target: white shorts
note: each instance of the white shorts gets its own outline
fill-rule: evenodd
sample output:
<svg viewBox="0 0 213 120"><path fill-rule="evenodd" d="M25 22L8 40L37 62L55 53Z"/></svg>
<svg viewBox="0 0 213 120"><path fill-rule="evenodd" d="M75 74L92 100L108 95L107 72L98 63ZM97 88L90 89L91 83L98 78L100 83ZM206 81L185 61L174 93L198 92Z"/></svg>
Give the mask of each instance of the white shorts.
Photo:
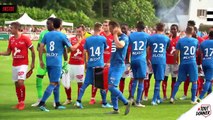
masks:
<svg viewBox="0 0 213 120"><path fill-rule="evenodd" d="M147 72L148 74L152 74L153 73L152 66L153 65L148 66L147 64Z"/></svg>
<svg viewBox="0 0 213 120"><path fill-rule="evenodd" d="M69 63L69 70L70 80L73 81L71 80L76 80L78 83L82 82L83 84L84 80L84 72L85 68L84 65L70 65Z"/></svg>
<svg viewBox="0 0 213 120"><path fill-rule="evenodd" d="M19 66L13 66L12 69L12 78L14 82L15 82L21 79L21 80L25 80L26 78L27 71L28 69L28 65L21 65Z"/></svg>
<svg viewBox="0 0 213 120"><path fill-rule="evenodd" d="M176 64L166 64L165 76L169 76L170 73L172 77L177 77L178 75L178 70L179 66Z"/></svg>
<svg viewBox="0 0 213 120"><path fill-rule="evenodd" d="M122 76L122 78L125 78L130 77L130 72L131 74L130 68L130 64L125 64L125 70Z"/></svg>

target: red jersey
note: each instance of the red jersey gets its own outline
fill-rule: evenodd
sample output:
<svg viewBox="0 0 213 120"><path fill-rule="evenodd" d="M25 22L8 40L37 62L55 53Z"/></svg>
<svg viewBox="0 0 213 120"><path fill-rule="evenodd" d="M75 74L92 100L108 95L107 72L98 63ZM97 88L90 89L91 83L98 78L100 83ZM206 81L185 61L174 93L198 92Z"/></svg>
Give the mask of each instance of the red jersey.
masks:
<svg viewBox="0 0 213 120"><path fill-rule="evenodd" d="M113 35L111 34L107 36L104 32L102 32L99 34L103 36L107 39L106 40L108 47L109 48L105 49L104 54L104 63L109 63L110 61L111 52L113 39Z"/></svg>
<svg viewBox="0 0 213 120"><path fill-rule="evenodd" d="M180 38L179 36L176 36L176 38L173 38L171 39L169 47L166 52L166 63L169 64L175 64L176 62L174 59L174 53L176 49L175 50L176 46L176 45L178 41ZM178 62L178 59L177 60Z"/></svg>
<svg viewBox="0 0 213 120"><path fill-rule="evenodd" d="M12 66L13 64L13 66L28 65L28 48L31 48L33 45L30 39L28 39L30 38L24 35L22 35L18 38L16 38L13 36L9 39L8 50L9 48L12 52L13 62Z"/></svg>
<svg viewBox="0 0 213 120"><path fill-rule="evenodd" d="M83 53L84 49L85 39L83 39L80 44L76 50L77 51L72 51L70 55L70 57L69 64L80 65L84 64L84 57ZM72 45L73 45L77 44L78 41L76 37L72 37L71 39L70 37L70 41Z"/></svg>
<svg viewBox="0 0 213 120"><path fill-rule="evenodd" d="M201 65L202 63L202 59L198 59L199 54L201 54L199 49L196 53L196 59L197 65ZM204 40L202 37L197 37L198 42L199 46Z"/></svg>
<svg viewBox="0 0 213 120"><path fill-rule="evenodd" d="M209 36L207 35L203 37L204 40L208 40L209 38Z"/></svg>

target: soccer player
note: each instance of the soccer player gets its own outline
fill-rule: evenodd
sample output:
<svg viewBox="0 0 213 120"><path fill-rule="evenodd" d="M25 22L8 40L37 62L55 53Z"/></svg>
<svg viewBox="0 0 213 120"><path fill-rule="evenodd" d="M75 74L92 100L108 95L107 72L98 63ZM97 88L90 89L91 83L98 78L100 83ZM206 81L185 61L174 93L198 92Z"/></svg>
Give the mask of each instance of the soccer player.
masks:
<svg viewBox="0 0 213 120"><path fill-rule="evenodd" d="M70 39L71 44L74 45L80 42L80 44L76 50L71 52L69 61L68 70L70 78L70 80L76 80L78 85L78 89L77 93L79 94L80 89L84 81L84 69L85 71L84 62L84 57L83 53L84 49L85 40L84 36L85 28L83 25L81 25L77 27L76 32L76 36L71 38ZM67 94L67 100L62 104L65 105L70 104L71 102L71 87L69 88L65 88L66 96Z"/></svg>
<svg viewBox="0 0 213 120"><path fill-rule="evenodd" d="M121 91L117 88L119 84L121 77L125 69L125 64L124 62L127 51L128 46L129 42L127 35L123 34L121 31L120 25L116 22L114 21L110 21L109 24L109 28L111 33L113 34L114 40L112 44L112 52L111 56L109 72L108 81L108 89L111 93L111 99L113 107L113 111L108 114L118 114L119 112L118 103L118 99L122 101L126 107L125 113L123 114L127 115L129 113L130 109L131 102L126 99L123 95Z"/></svg>
<svg viewBox="0 0 213 120"><path fill-rule="evenodd" d="M147 41L149 37L150 36L146 33L144 31L145 26L143 22L141 21L139 21L136 26L137 30L137 32L134 32L130 34L129 39L129 44L131 48L131 67L133 74L134 79L133 79L132 83L131 92L131 99L134 99L134 95L136 88L136 87L138 83L137 96L135 106L140 107L144 107L146 106L141 104L141 99L144 85L143 87L144 78L146 77L147 62L146 61L146 51Z"/></svg>
<svg viewBox="0 0 213 120"><path fill-rule="evenodd" d="M102 29L102 24L100 23L96 23L94 26L94 35L90 36L92 37L87 38L84 46L85 54L87 51L88 55L88 61L86 65L87 70L86 73L85 81L81 88L80 87L80 92L78 98L76 102L76 106L79 108L83 108L83 106L81 100L86 89L90 84L93 84L94 76L93 77L94 70L92 70L96 67L102 67L104 66L103 53L104 51L107 47L106 38L102 36L100 36L100 33ZM102 99L102 107L106 108L108 107L112 107L111 105L107 103L106 98L106 90L100 90L101 95Z"/></svg>
<svg viewBox="0 0 213 120"><path fill-rule="evenodd" d="M106 43L107 41L108 48L105 49L104 54L104 63L105 67L109 67L110 64L108 63L110 63L111 49L113 38L113 37L109 30L109 21L111 20L104 20L103 25L103 30L100 34L100 35L105 37L106 39ZM97 90L98 89L93 86L95 85L92 85L92 94L89 104L95 104L96 102L95 98Z"/></svg>
<svg viewBox="0 0 213 120"><path fill-rule="evenodd" d="M153 105L157 105L157 103L161 103L162 101L160 97L160 83L163 79L164 81L164 77L166 65L166 49L168 48L170 41L168 37L164 35L164 31L165 25L162 23L158 23L156 27L157 31L157 33L149 37L148 44L151 49L151 53L152 57L151 60L151 64L149 60L148 65L152 64L152 67L154 75L155 80L154 93L153 98L151 104Z"/></svg>
<svg viewBox="0 0 213 120"><path fill-rule="evenodd" d="M197 87L198 71L197 65L196 62L196 52L198 45L198 40L192 37L194 31L194 27L190 26L189 25L186 29L186 37L180 39L177 44L176 47L175 55L175 59L177 58L179 53L180 53L180 63L178 73L178 78L176 83L175 84L170 101L172 103L174 103L174 99L177 92L180 84L181 84L181 82L186 80L188 74L191 82L192 82L192 86L191 90L192 94L191 101L192 104L196 104L197 103L195 99Z"/></svg>
<svg viewBox="0 0 213 120"><path fill-rule="evenodd" d="M203 89L199 97L198 101L198 103L200 99L203 99L206 93L210 88L211 86L211 82L213 79L213 63L212 65L213 61L213 31L210 31L209 34L209 40L205 40L205 41L201 43L200 48L202 55L202 65L205 77L205 82L203 86Z"/></svg>
<svg viewBox="0 0 213 120"><path fill-rule="evenodd" d="M125 70L121 78L119 86L120 91L123 93L125 85L125 79L128 77L130 77L130 48L129 50L128 48L127 53L125 60ZM128 37L130 33L129 32L129 28L127 24L123 24L122 23L121 28L122 33L126 34ZM131 81L130 79L130 84L129 88L131 89ZM131 90L129 90L129 94L131 94L131 91L130 93Z"/></svg>
<svg viewBox="0 0 213 120"><path fill-rule="evenodd" d="M178 27L176 24L172 24L170 28L171 34L171 38L170 45L167 51L166 52L166 68L165 75L164 79L162 83L163 96L163 100L166 100L167 98L166 92L167 90L167 83L169 74L171 74L172 79L171 86L171 95L174 87L174 83L175 84L178 72L178 59L175 60L174 58L174 54L177 41L178 43L179 37L178 35L177 37Z"/></svg>
<svg viewBox="0 0 213 120"><path fill-rule="evenodd" d="M38 104L39 104L42 97L43 92L42 89L42 80L45 75L46 75L47 71L46 67L44 69L41 68L39 64L38 63L37 69L36 82L37 94L38 98L37 102L31 105L32 106L38 106ZM47 30L42 31L40 34L37 48L38 51L41 42L45 34L49 32L50 31L54 30L53 23L53 19L55 18L48 18L47 21ZM46 53L43 53L42 55L42 59L45 65L46 66Z"/></svg>
<svg viewBox="0 0 213 120"><path fill-rule="evenodd" d="M45 35L40 43L39 54L40 65L43 70L45 67L44 63L42 59L42 53L43 55L45 44L46 46L46 66L50 82L50 83L46 89L42 98L38 106L42 111L49 112L49 110L45 107L45 103L48 98L51 94L53 91L55 104L56 104L55 109L65 109L65 107L60 104L59 99L59 87L60 87L59 83L62 71L62 54L66 54L64 52L65 46L71 49L71 51L75 51L79 45L80 44L80 40L76 45L72 46L71 45L65 34L61 33L60 30L62 24L62 20L58 18L54 18L53 22L54 30L47 33Z"/></svg>
<svg viewBox="0 0 213 120"><path fill-rule="evenodd" d="M26 36L21 34L21 27L20 23L16 22L12 22L11 24L10 31L13 36L11 37L10 37L8 46L7 51L3 52L0 52L0 55L7 56L9 56L11 53L12 52L13 63L12 64L12 78L15 84L16 89L16 93L18 100L18 104L14 107L20 110L23 110L25 107L25 102L24 104L25 98L25 86L24 82L26 78L28 67L28 49L30 49L31 53L31 57L32 59L30 67L32 71L34 69L35 59L35 53L33 45L30 39Z"/></svg>

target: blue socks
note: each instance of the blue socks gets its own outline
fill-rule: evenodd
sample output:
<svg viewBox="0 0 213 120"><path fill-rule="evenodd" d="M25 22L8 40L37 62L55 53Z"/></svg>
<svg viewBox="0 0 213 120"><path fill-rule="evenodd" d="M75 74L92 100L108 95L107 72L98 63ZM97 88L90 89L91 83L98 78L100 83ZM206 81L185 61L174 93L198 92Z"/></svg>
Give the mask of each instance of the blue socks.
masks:
<svg viewBox="0 0 213 120"><path fill-rule="evenodd" d="M131 97L135 98L134 97L134 95L136 88L138 80L133 79L135 80L132 81L131 92Z"/></svg>
<svg viewBox="0 0 213 120"><path fill-rule="evenodd" d="M160 83L161 81L160 80L156 80L155 82L154 93L152 101L155 102L157 101L157 97L159 96L160 90Z"/></svg>
<svg viewBox="0 0 213 120"><path fill-rule="evenodd" d="M140 103L143 89L144 85L143 82L139 82L138 85L137 93L137 97L136 102L139 103Z"/></svg>
<svg viewBox="0 0 213 120"><path fill-rule="evenodd" d="M81 100L86 88L87 88L89 84L88 83L84 83L80 89L78 99L76 100L80 101L81 101Z"/></svg>
<svg viewBox="0 0 213 120"><path fill-rule="evenodd" d="M211 81L207 80L206 79L204 86L203 84L203 89L199 97L201 99L203 99L207 91L210 89L211 85Z"/></svg>
<svg viewBox="0 0 213 120"><path fill-rule="evenodd" d="M55 103L58 103L59 101L59 96L60 84L58 84L54 89L53 91Z"/></svg>
<svg viewBox="0 0 213 120"><path fill-rule="evenodd" d="M192 83L191 93L192 97L191 95L191 99L194 103L196 97L197 83Z"/></svg>
<svg viewBox="0 0 213 120"><path fill-rule="evenodd" d="M103 105L107 104L106 97L106 90L100 90L100 92L102 99L102 104L105 104Z"/></svg>
<svg viewBox="0 0 213 120"><path fill-rule="evenodd" d="M43 102L47 102L46 101L51 94L55 87L54 85L50 84L49 85L46 89L43 96L41 101Z"/></svg>
<svg viewBox="0 0 213 120"><path fill-rule="evenodd" d="M178 90L181 83L180 81L177 81L174 86L174 89L173 89L171 98L175 99L175 96Z"/></svg>

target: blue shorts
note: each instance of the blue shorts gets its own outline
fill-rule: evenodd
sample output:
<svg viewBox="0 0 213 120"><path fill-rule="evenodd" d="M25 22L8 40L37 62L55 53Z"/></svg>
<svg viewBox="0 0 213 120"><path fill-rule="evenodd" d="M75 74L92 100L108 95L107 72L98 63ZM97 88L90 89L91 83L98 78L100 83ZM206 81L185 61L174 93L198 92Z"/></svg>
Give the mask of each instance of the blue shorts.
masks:
<svg viewBox="0 0 213 120"><path fill-rule="evenodd" d="M208 80L212 81L213 79L213 68L209 66L202 66L203 68L205 79Z"/></svg>
<svg viewBox="0 0 213 120"><path fill-rule="evenodd" d="M85 79L84 83L91 84L93 84L94 78L94 76L93 67L88 67L86 73Z"/></svg>
<svg viewBox="0 0 213 120"><path fill-rule="evenodd" d="M132 61L131 64L131 68L133 73L133 77L136 79L144 79L146 76L147 65L146 62L139 60L141 61L138 60L134 60L136 61Z"/></svg>
<svg viewBox="0 0 213 120"><path fill-rule="evenodd" d="M62 67L60 66L47 66L48 77L49 77L50 82L59 82L60 80L61 75L62 71Z"/></svg>
<svg viewBox="0 0 213 120"><path fill-rule="evenodd" d="M160 80L160 81L164 80L165 72L166 64L152 64L152 67L154 75L155 80Z"/></svg>
<svg viewBox="0 0 213 120"><path fill-rule="evenodd" d="M109 84L113 85L117 87L119 85L120 81L121 78L123 73L124 73L125 69L125 65L123 65L119 67L111 67L110 65L109 71L108 80L108 84Z"/></svg>
<svg viewBox="0 0 213 120"><path fill-rule="evenodd" d="M187 78L188 75L190 79L190 82L196 82L198 79L198 70L196 62L193 63L185 64L180 64L179 66L178 75L178 79L176 80L183 82L181 81L185 81Z"/></svg>

